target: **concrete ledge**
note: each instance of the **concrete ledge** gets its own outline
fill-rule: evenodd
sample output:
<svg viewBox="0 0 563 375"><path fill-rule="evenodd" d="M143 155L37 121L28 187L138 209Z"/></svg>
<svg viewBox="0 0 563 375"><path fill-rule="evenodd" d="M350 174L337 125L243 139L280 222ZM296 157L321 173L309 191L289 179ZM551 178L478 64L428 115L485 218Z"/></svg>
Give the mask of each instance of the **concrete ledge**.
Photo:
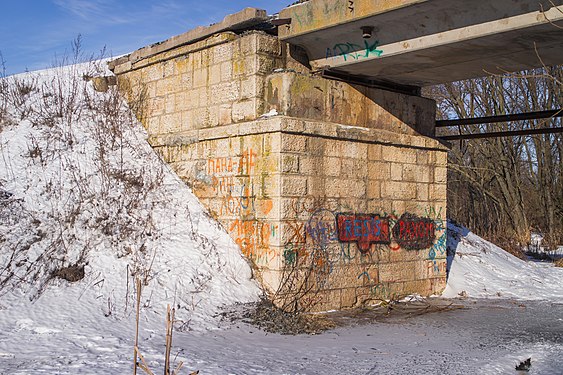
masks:
<svg viewBox="0 0 563 375"><path fill-rule="evenodd" d="M162 42L157 43L141 48L130 54L117 59L108 63L110 70L114 70L117 66L132 64L157 54L162 53L181 46L194 43L220 32L227 31L235 31L243 29L265 22L268 18L266 11L261 9L251 8L245 8L243 11L228 15L220 22L209 26L201 26L182 34L170 38Z"/></svg>
<svg viewBox="0 0 563 375"><path fill-rule="evenodd" d="M178 47L174 49L151 55L139 60L133 61L127 61L118 65L110 66L110 69L116 74L121 74L165 61L184 55L202 50L211 48L218 45L227 43L235 40L237 36L231 32L224 32L215 34L209 38Z"/></svg>
<svg viewBox="0 0 563 375"><path fill-rule="evenodd" d="M223 126L180 132L168 135L150 136L149 141L153 147L176 146L239 136L253 135L277 132L308 136L313 136L330 139L356 141L364 143L379 144L402 147L448 151L449 147L436 139L419 135L413 136L384 130L344 125L335 123L311 121L285 116L275 116L253 121Z"/></svg>

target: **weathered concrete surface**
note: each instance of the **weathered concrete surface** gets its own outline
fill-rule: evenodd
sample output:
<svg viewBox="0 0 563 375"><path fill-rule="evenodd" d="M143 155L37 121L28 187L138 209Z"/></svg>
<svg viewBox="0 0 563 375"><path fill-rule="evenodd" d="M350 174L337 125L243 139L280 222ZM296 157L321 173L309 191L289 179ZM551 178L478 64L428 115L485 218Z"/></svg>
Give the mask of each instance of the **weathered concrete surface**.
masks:
<svg viewBox="0 0 563 375"><path fill-rule="evenodd" d="M116 66L121 65L129 66L128 63L132 64L157 54L165 52L175 48L194 43L221 32L230 31L234 31L250 27L265 22L268 18L265 10L253 8L247 8L234 14L227 15L221 22L207 26L200 26L185 33L170 38L160 43L156 43L142 48L136 51L131 54L115 60L109 63L109 67L113 70Z"/></svg>
<svg viewBox="0 0 563 375"><path fill-rule="evenodd" d="M552 2L528 0L501 0L492 2L456 0L446 2L434 0L418 1L391 1L375 2L367 0L346 1L342 0L312 0L280 11L280 18L291 18L291 24L279 28L280 39L306 48L312 66L316 69L328 68L337 71L405 85L422 86L481 76L487 73L502 73L536 67L563 62L563 9L561 0ZM368 39L362 39L362 26L373 26L373 36Z"/></svg>
<svg viewBox="0 0 563 375"><path fill-rule="evenodd" d="M360 127L389 130L397 134L425 135L434 136L435 124L435 101L415 96L408 96L358 85L352 85L337 81L293 72L276 72L267 77L265 97L267 110L275 110L278 114L301 118L312 119L336 123L349 124Z"/></svg>
<svg viewBox="0 0 563 375"><path fill-rule="evenodd" d="M446 206L446 148L430 136L434 129L434 103L426 99L354 86L313 76L308 68L300 63L300 54L274 36L259 32L243 33L224 32L134 61L124 59L112 66L118 77L118 84L147 128L151 144L191 188L211 214L219 221L255 267L257 276L279 304L293 300L301 310L324 310L345 308L413 293L428 295L440 292L445 287L446 265L444 222Z"/></svg>

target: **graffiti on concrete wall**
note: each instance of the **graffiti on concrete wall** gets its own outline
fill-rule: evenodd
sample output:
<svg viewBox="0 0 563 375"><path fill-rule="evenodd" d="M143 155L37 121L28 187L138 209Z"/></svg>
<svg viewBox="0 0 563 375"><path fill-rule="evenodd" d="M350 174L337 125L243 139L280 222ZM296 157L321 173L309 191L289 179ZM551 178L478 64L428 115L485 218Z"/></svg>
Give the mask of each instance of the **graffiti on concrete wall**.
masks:
<svg viewBox="0 0 563 375"><path fill-rule="evenodd" d="M333 46L326 49L326 54L325 58L328 59L338 57L342 57L344 61L353 60L358 60L368 58L372 56L379 57L383 54L383 51L377 48L379 45L379 40L372 41L364 40L364 46L349 42L342 43L338 43Z"/></svg>
<svg viewBox="0 0 563 375"><path fill-rule="evenodd" d="M445 273L445 262L440 255L444 227L440 215L430 211L420 216L410 213L397 214L384 212L377 214L351 213L342 208L341 202L303 197L294 199L288 205L288 216L293 218L284 222L284 244L282 261L288 270L297 270L295 274L302 278L304 284L294 290L308 290L313 296L320 291L339 287L344 282L362 287L371 298L393 298L392 280L387 269L384 281L380 278L379 262L389 263L390 251L420 251L429 252L429 258L416 262L423 262L422 267L416 266L421 277L430 279L439 278ZM409 259L409 267L415 262Z"/></svg>
<svg viewBox="0 0 563 375"><path fill-rule="evenodd" d="M421 217L408 213L404 213L393 227L393 237L399 246L407 250L419 250L431 247L433 244L436 236L435 231L435 225L434 220L426 217Z"/></svg>
<svg viewBox="0 0 563 375"><path fill-rule="evenodd" d="M277 236L278 227L276 225L254 219L250 220L236 219L231 224L228 229L235 241L240 247L244 255L252 259L258 263L268 263L270 250L270 241Z"/></svg>
<svg viewBox="0 0 563 375"><path fill-rule="evenodd" d="M342 242L357 242L359 248L362 253L368 252L372 244L390 244L390 237L389 222L388 218L382 217L378 215L337 214L338 239Z"/></svg>
<svg viewBox="0 0 563 375"><path fill-rule="evenodd" d="M430 277L438 275L442 275L447 273L447 268L446 263L440 262L439 259L443 259L446 255L447 235L445 222L442 216L442 209L437 210L433 208L426 210L425 216L432 218L435 224L436 232L440 233L437 239L429 250L428 257L428 268L432 270L432 274L429 272Z"/></svg>
<svg viewBox="0 0 563 375"><path fill-rule="evenodd" d="M221 157L211 158L207 160L207 175L211 177L211 185L216 195L221 198L221 203L219 215L238 216L250 213L256 211L256 196L254 180L251 176L253 174L256 163L256 154L251 148L244 150L240 157Z"/></svg>
<svg viewBox="0 0 563 375"><path fill-rule="evenodd" d="M337 217L338 240L342 242L356 242L360 250L364 254L368 252L372 244L383 244L390 245L393 240L397 245L397 249L402 248L406 250L419 250L432 247L436 238L436 224L433 219L425 217L421 217L408 213L403 214L399 219L392 220L390 216L383 216L371 214L345 214L339 213Z"/></svg>
<svg viewBox="0 0 563 375"><path fill-rule="evenodd" d="M238 157L220 157L207 159L207 172L209 176L242 175L250 175L255 167L256 153L250 148L243 151L243 153Z"/></svg>
<svg viewBox="0 0 563 375"><path fill-rule="evenodd" d="M278 226L260 218L268 215L273 207L273 200L263 195L261 188L260 176L263 171L256 171L260 156L250 147L243 150L239 156L216 157L208 158L205 167L209 189L214 193L213 197L216 201L216 214L228 222L225 225L232 238L240 247L244 255L258 264L266 265L276 256L270 245L279 234Z"/></svg>

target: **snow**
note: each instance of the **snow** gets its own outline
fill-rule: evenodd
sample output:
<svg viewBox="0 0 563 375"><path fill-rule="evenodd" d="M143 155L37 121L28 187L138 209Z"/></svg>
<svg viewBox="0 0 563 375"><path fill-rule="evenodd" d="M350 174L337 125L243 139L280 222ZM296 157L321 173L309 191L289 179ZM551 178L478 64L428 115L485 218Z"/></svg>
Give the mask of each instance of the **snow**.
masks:
<svg viewBox="0 0 563 375"><path fill-rule="evenodd" d="M209 217L189 188L162 162L146 141L147 135L112 89L109 93L97 93L81 78L84 72L104 73L105 64L101 62L59 68L6 78L11 85L24 81L34 83L35 89L22 97L20 105L10 107L0 135L0 188L4 193L0 208L3 220L0 224L2 279L2 321L17 311L49 308L53 318L66 309L80 316L90 316L93 321L130 319L133 310L135 274L144 280L143 296L145 317L156 316L160 319L168 303L178 308L177 318L184 323L184 329L207 330L217 326L215 315L226 305L255 301L262 294L238 248L223 229ZM51 276L57 270L77 263L85 265L85 278L74 284ZM19 330L52 334L54 328L23 320L16 326ZM105 106L118 112L117 122L97 108ZM55 113L56 105L63 103L62 113Z"/></svg>
<svg viewBox="0 0 563 375"><path fill-rule="evenodd" d="M277 110L275 108L273 109L272 109L268 112L260 116L262 118L267 118L277 116L278 114Z"/></svg>
<svg viewBox="0 0 563 375"><path fill-rule="evenodd" d="M484 303L465 298L457 300L465 309L434 314L424 314L412 319L398 318L373 319L369 324L351 323L319 335L283 336L265 333L243 322L222 321L220 312L236 304L257 301L262 294L237 246L217 223L210 219L189 188L158 158L146 141L147 134L121 101L116 101L115 92L97 93L81 78L83 73L108 74L103 63L53 69L8 78L12 88L16 79L36 82L37 90L22 96L20 103L9 102L8 113L0 125L0 374L131 374L135 328L135 276L143 278L139 348L154 373L161 372L164 362L165 311L168 303L178 308L172 352L173 362L184 361L185 366L179 373L225 374L460 373L512 373L517 362L532 356L532 374L562 374L559 359L562 345L563 320L551 320L546 330L541 324L547 317L562 316L563 271L542 263L523 262L463 228L449 224L450 273L444 297L490 298ZM72 264L85 264L83 280L72 282L52 277L52 273ZM48 94L55 84L67 105L61 116L50 116L60 103ZM117 110L119 121L115 123L97 109L103 104Z"/></svg>
<svg viewBox="0 0 563 375"><path fill-rule="evenodd" d="M448 251L449 277L443 297L452 298L462 296L477 298L509 298L527 300L540 300L563 301L563 268L555 267L552 263L524 261L508 253L497 246L479 237L465 228L449 223L448 228Z"/></svg>

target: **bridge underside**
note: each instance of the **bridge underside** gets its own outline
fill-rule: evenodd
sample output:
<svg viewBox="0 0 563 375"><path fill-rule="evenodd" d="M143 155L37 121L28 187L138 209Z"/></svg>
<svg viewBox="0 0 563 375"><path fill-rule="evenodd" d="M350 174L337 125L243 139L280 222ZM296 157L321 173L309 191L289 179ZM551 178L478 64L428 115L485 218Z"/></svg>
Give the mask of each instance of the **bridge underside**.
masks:
<svg viewBox="0 0 563 375"><path fill-rule="evenodd" d="M448 2L433 0L392 0L379 2L375 6L373 1L363 0L313 0L281 10L280 18L288 24L279 27L279 38L285 41L303 47L307 52L311 66L315 69L332 71L340 75L349 75L375 81L414 86L425 86L482 76L486 74L511 72L548 65L554 65L563 61L563 10L562 1L500 0L494 2L454 0ZM371 34L370 38L363 38L364 34Z"/></svg>

